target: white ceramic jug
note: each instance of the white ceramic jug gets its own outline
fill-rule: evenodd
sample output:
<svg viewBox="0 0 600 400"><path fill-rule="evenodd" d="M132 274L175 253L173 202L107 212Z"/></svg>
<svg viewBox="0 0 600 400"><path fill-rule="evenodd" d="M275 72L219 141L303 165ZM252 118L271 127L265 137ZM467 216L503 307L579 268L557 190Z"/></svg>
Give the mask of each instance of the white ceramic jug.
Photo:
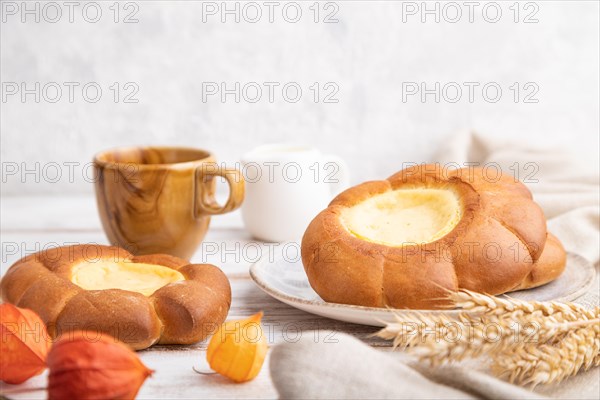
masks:
<svg viewBox="0 0 600 400"><path fill-rule="evenodd" d="M246 229L257 239L273 242L300 240L307 226L316 215L327 206L334 196L347 187L349 182L347 164L337 156L324 155L314 148L306 146L289 144L271 144L258 147L242 156L242 169L246 182L246 194L242 209L242 215Z"/></svg>

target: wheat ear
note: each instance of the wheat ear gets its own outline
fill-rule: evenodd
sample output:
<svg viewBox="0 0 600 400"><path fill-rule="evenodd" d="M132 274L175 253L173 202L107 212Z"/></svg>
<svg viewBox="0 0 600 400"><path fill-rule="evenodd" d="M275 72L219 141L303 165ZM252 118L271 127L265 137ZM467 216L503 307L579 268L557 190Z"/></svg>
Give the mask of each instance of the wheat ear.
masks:
<svg viewBox="0 0 600 400"><path fill-rule="evenodd" d="M474 320L462 313L457 319L442 316L428 316L418 313L410 313L402 316L397 314L395 323L391 323L375 334L379 337L393 341L394 347L411 347L411 353L423 360L435 365L448 361L458 361L468 358L475 358L484 354L496 355L523 343L536 344L545 343L565 334L578 327L598 323L598 320L578 321L559 321L544 319L538 317L528 322L530 327L517 325L510 319L496 317L480 320Z"/></svg>
<svg viewBox="0 0 600 400"><path fill-rule="evenodd" d="M501 316L509 313L540 314L544 316L554 315L558 313L562 314L566 320L576 321L582 319L593 319L598 318L598 307L594 310L587 310L583 306L573 303L564 303L553 301L544 302L532 301L525 301L507 297L503 298L475 292L463 289L455 292L450 292L448 297L454 303L456 307L466 311L477 312L489 315L496 315Z"/></svg>
<svg viewBox="0 0 600 400"><path fill-rule="evenodd" d="M600 364L600 306L591 311L572 303L522 301L510 298L500 298L465 290L449 293L448 297L457 307L465 312L452 316L441 314L426 315L418 312L395 314L396 322L390 323L374 335L394 341L394 346L410 347L412 353L433 364L478 357L485 353L496 360L492 371L515 382L534 385L561 381L583 369ZM437 330L451 326L469 334L456 337L452 340L441 340ZM520 329L528 326L534 329ZM513 329L516 323L518 330Z"/></svg>
<svg viewBox="0 0 600 400"><path fill-rule="evenodd" d="M511 381L535 386L542 383L553 383L561 381L576 374L581 370L588 370L591 366L600 366L600 352L599 323L570 331L559 341L552 344L544 344L540 345L528 344L518 347L504 357L498 358L492 366L492 370L496 375L506 377Z"/></svg>

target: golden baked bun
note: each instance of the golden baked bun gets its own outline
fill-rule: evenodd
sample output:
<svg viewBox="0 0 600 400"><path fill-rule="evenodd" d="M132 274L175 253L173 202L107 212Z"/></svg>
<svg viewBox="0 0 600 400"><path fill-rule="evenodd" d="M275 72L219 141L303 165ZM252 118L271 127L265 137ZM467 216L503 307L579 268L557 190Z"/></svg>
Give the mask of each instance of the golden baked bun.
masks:
<svg viewBox="0 0 600 400"><path fill-rule="evenodd" d="M76 330L88 330L106 333L120 340L137 350L146 348L156 343L165 344L191 344L201 340L213 332L226 319L231 301L230 282L220 269L210 264L191 264L187 261L173 256L163 254L135 256L118 247L91 244L59 247L27 256L12 265L0 283L3 301L35 311L46 324L52 337Z"/></svg>
<svg viewBox="0 0 600 400"><path fill-rule="evenodd" d="M515 290L535 287L554 280L563 272L567 256L559 240L547 232L545 217L526 186L509 176L485 176L485 170L475 168L446 170L437 165L422 165L408 168L382 181L367 182L351 188L337 196L309 225L302 240L301 253L304 267L312 287L325 301L366 306L420 309L434 309L448 306L444 299L448 290L466 289L495 295Z"/></svg>

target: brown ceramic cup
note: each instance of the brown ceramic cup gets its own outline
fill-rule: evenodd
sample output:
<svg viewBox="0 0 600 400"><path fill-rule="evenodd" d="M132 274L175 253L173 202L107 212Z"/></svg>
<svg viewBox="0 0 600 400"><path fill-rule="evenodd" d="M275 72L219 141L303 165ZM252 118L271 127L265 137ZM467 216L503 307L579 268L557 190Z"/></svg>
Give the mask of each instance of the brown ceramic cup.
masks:
<svg viewBox="0 0 600 400"><path fill-rule="evenodd" d="M198 149L179 147L128 147L101 152L94 157L96 199L103 227L110 242L135 254L165 253L188 259L193 255L206 233L212 215L222 214L235 210L241 205L244 195L244 180L239 170L220 167L210 152ZM229 197L224 205L219 205L215 199L216 177L223 177L229 185Z"/></svg>

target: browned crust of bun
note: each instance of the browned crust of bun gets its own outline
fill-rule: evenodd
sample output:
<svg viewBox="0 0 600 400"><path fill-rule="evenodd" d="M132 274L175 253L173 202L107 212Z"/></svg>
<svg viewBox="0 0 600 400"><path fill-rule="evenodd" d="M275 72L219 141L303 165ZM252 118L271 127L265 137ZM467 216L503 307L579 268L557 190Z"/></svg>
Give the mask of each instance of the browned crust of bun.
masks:
<svg viewBox="0 0 600 400"><path fill-rule="evenodd" d="M102 332L113 336L137 350L146 348L156 343L175 344L190 344L202 340L212 333L226 318L231 302L231 291L228 279L220 269L210 264L192 264L180 258L164 254L135 256L118 247L91 244L59 247L27 256L11 266L0 283L2 299L17 306L31 309L40 315L53 337L79 329ZM166 285L148 297L138 293L119 289L99 290L84 290L70 281L72 267L78 263L86 260L92 262L100 259L160 265L180 271L186 280Z"/></svg>
<svg viewBox="0 0 600 400"><path fill-rule="evenodd" d="M163 344L192 344L215 332L219 326L225 319L229 309L231 294L229 282L226 276L215 266L208 264L193 264L182 267L178 270L186 277L186 281L179 282L162 287L151 296L155 309L163 321L168 321L159 342ZM194 307L189 307L186 300L191 297L204 299Z"/></svg>
<svg viewBox="0 0 600 400"><path fill-rule="evenodd" d="M367 182L351 188L338 195L309 225L302 239L301 253L304 267L312 287L325 301L366 306L420 309L438 309L448 305L443 299L448 290L467 289L496 295L514 290L535 287L551 281L561 274L566 264L566 254L559 241L546 231L546 222L542 210L533 200L530 192L525 185L508 176L503 176L486 179L482 169L442 170L439 165L422 165L408 168L395 174L386 180ZM393 190L411 188L439 188L453 190L460 200L463 214L461 219L451 232L434 242L393 247L362 240L349 232L340 219L342 211L378 194Z"/></svg>
<svg viewBox="0 0 600 400"><path fill-rule="evenodd" d="M566 264L566 253L564 248L558 238L550 233L548 233L544 249L539 259L534 263L530 272L517 288L512 289L517 290L540 286L550 282L561 274Z"/></svg>

